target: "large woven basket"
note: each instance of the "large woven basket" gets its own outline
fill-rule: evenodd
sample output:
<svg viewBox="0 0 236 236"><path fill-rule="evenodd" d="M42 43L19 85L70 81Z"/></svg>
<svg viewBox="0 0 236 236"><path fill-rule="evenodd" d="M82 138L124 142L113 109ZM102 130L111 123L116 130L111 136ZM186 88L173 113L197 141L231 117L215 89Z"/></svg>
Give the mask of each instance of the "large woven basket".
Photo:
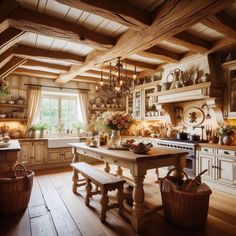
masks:
<svg viewBox="0 0 236 236"><path fill-rule="evenodd" d="M164 179L160 181L160 187L162 199L164 213L165 217L173 223L183 228L192 229L199 229L203 228L206 224L208 212L209 202L209 197L211 193L211 190L205 192L199 193L193 193L181 191L182 190L173 189L169 191L162 191L165 187L165 180L173 181L174 177L169 175L175 169L171 169L168 173ZM183 173L187 176L185 172Z"/></svg>
<svg viewBox="0 0 236 236"><path fill-rule="evenodd" d="M34 172L30 170L26 170L24 166L22 164L18 164L15 168L14 172L9 172L1 174L0 175L0 214L3 215L9 215L14 214L22 210L26 209L30 198L33 182L33 180ZM18 168L21 167L21 169Z"/></svg>

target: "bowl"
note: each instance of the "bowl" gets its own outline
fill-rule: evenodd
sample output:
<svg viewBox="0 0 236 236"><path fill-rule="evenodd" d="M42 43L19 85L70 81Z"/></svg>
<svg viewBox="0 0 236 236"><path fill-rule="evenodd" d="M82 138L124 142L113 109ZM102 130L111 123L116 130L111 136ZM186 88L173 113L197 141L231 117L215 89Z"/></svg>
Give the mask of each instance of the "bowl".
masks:
<svg viewBox="0 0 236 236"><path fill-rule="evenodd" d="M0 114L0 118L6 118L6 114Z"/></svg>
<svg viewBox="0 0 236 236"><path fill-rule="evenodd" d="M7 102L9 103L7 104L14 104L16 102L12 100L11 100Z"/></svg>
<svg viewBox="0 0 236 236"><path fill-rule="evenodd" d="M5 100L1 100L0 102L1 104L5 104L7 102Z"/></svg>

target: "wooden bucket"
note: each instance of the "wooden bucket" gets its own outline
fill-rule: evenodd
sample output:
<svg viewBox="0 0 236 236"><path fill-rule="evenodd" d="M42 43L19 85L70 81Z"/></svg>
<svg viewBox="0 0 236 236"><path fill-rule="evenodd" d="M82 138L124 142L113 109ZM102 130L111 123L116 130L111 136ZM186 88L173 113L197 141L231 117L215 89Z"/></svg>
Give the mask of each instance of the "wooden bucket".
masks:
<svg viewBox="0 0 236 236"><path fill-rule="evenodd" d="M17 164L15 168L13 173L11 172L7 172L0 174L0 214L3 215L9 215L14 214L18 212L27 208L31 193L33 182L33 180L34 172L30 170L26 170L24 166L21 164ZM21 166L21 169L17 168Z"/></svg>

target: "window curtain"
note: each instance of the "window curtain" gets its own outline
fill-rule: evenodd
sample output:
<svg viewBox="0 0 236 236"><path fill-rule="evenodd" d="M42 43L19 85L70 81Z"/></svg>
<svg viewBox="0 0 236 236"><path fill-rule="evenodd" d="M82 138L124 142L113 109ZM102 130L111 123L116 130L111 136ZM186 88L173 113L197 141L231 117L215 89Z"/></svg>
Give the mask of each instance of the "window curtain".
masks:
<svg viewBox="0 0 236 236"><path fill-rule="evenodd" d="M89 104L88 93L86 92L79 92L79 101L81 110L81 114L83 121L84 125L88 125L89 121Z"/></svg>
<svg viewBox="0 0 236 236"><path fill-rule="evenodd" d="M40 88L36 88L32 87L33 88L29 88L28 93L28 102L27 119L28 117L27 125L27 129L29 132L30 127L35 124L37 118L40 110L41 98L42 95L41 90Z"/></svg>

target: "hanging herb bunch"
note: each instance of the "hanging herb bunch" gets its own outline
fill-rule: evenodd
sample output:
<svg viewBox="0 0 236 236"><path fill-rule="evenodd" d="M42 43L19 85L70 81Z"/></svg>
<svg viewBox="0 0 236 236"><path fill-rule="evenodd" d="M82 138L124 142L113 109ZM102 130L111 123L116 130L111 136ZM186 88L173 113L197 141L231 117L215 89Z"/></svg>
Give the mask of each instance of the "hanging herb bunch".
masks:
<svg viewBox="0 0 236 236"><path fill-rule="evenodd" d="M8 81L4 80L6 79L0 78L0 97L2 97L10 94L10 90Z"/></svg>

